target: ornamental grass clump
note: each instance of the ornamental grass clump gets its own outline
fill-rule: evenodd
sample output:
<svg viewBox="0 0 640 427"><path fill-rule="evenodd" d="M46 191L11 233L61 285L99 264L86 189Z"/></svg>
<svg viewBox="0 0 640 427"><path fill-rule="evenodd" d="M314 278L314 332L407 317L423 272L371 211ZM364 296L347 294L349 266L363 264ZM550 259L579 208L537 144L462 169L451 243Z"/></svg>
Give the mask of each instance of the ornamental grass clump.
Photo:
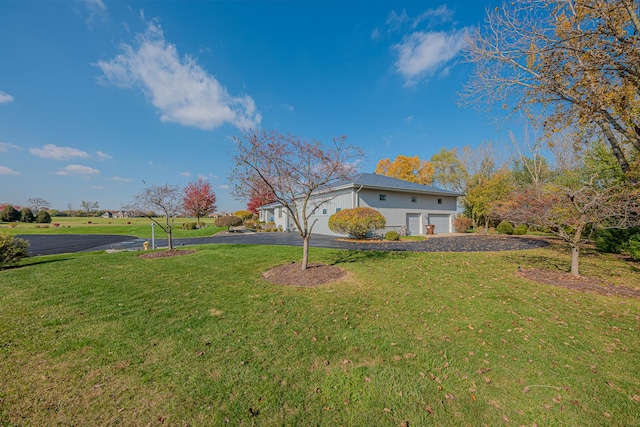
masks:
<svg viewBox="0 0 640 427"><path fill-rule="evenodd" d="M380 212L374 209L366 207L359 207L357 208L341 210L330 217L328 225L331 230L337 233L349 234L356 239L365 239L369 234L375 230L384 228L386 224L386 219Z"/></svg>

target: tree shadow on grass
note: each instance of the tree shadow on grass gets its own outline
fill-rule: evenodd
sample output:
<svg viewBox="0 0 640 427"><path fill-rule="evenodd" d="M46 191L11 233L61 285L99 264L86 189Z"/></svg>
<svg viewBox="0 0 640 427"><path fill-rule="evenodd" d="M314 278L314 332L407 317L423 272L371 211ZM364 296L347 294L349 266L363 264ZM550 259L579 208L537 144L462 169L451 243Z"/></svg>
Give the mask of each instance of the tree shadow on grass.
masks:
<svg viewBox="0 0 640 427"><path fill-rule="evenodd" d="M20 268L24 268L41 264L45 264L57 262L61 261L65 261L73 259L74 258L59 258L61 259L47 260L35 261L24 263L10 265L8 266L0 267L0 271L5 270L11 270Z"/></svg>
<svg viewBox="0 0 640 427"><path fill-rule="evenodd" d="M368 260L387 260L393 258L395 259L400 258L405 258L409 252L403 251L383 251L361 250L344 250L336 253L336 260L329 265L335 265L345 263L350 263Z"/></svg>

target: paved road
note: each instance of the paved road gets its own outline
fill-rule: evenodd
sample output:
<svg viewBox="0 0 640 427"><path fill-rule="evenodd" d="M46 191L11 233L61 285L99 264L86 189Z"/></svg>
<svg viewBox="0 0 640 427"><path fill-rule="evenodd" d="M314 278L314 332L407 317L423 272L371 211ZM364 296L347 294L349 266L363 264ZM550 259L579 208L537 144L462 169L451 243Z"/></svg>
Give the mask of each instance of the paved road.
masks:
<svg viewBox="0 0 640 427"><path fill-rule="evenodd" d="M310 241L310 247L361 250L436 252L465 252L519 250L531 249L546 246L546 241L530 237L493 235L462 235L430 238L424 241L357 243L340 240L329 236L314 235ZM30 241L29 251L31 256L112 249L118 250L142 249L144 241L151 241L130 236L112 235L21 235L20 237ZM242 232L238 233L220 233L209 237L174 239L174 247L205 244L250 244L302 246L302 240L297 233L265 233ZM167 247L166 239L157 239L156 247Z"/></svg>

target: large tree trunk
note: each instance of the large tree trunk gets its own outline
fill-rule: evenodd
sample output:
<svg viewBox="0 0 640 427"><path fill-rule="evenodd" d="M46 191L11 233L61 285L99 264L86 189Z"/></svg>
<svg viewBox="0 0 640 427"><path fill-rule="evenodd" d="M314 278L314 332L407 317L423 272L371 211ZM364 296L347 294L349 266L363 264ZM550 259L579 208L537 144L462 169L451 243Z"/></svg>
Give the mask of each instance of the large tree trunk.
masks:
<svg viewBox="0 0 640 427"><path fill-rule="evenodd" d="M303 253L302 266L302 270L306 270L308 267L308 258L309 246L310 234L306 234L308 235L303 236Z"/></svg>

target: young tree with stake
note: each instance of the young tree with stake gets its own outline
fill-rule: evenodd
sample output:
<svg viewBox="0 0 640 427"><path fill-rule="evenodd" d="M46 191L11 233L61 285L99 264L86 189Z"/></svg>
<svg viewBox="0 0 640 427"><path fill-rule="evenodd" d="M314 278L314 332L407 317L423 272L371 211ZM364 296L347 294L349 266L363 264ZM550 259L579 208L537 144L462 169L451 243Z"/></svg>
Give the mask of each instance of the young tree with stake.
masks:
<svg viewBox="0 0 640 427"><path fill-rule="evenodd" d="M307 269L309 242L315 222L310 220L315 209L334 197L322 193L332 184L352 176L355 170L355 161L362 156L361 149L347 144L345 136L334 138L332 145L326 146L317 141L304 139L288 134L282 134L276 131L256 130L245 130L236 139L236 153L233 158L235 165L229 176L232 186L232 193L238 197L246 198L260 191L260 186L266 186L276 201L280 203L288 214L303 241L303 251L302 270Z"/></svg>

